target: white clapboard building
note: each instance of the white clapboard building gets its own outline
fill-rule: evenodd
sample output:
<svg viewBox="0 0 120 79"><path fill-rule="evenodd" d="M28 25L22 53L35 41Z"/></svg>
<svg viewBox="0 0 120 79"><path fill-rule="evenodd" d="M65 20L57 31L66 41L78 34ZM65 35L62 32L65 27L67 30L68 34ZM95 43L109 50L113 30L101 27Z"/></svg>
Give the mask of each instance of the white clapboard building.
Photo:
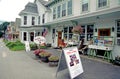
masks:
<svg viewBox="0 0 120 79"><path fill-rule="evenodd" d="M113 42L114 49L112 51L115 57L116 56L120 54L120 11L120 0L51 0L47 1L41 0L35 0L32 4L30 1L27 5L26 3L25 9L20 12L19 14L21 17L21 25L20 29L21 31L20 33L21 37L21 41L23 42L27 40L29 41L33 41L34 37L39 35L43 35L44 32L48 32L44 35L47 41L47 43L50 43L53 47L57 47L59 44L61 39L64 39L65 42L72 40L74 34L73 34L72 30L74 26L79 25L83 28L83 33L79 36L75 40L79 41L81 37L83 37L86 44L90 39L94 39L94 36L99 37L101 40L101 37L107 37L103 39L107 39Z"/></svg>

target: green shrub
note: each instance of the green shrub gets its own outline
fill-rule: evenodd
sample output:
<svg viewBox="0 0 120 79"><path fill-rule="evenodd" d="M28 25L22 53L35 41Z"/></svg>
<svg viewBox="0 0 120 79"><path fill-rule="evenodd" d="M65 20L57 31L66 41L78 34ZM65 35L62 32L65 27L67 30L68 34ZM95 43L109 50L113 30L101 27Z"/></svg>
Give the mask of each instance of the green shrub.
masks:
<svg viewBox="0 0 120 79"><path fill-rule="evenodd" d="M44 46L40 46L40 49L46 49L48 47Z"/></svg>
<svg viewBox="0 0 120 79"><path fill-rule="evenodd" d="M24 50L25 49L25 45L19 41L15 41L17 42L8 42L6 45L9 49L15 51Z"/></svg>
<svg viewBox="0 0 120 79"><path fill-rule="evenodd" d="M9 48L13 51L16 51L25 50L25 46L14 46L13 48Z"/></svg>

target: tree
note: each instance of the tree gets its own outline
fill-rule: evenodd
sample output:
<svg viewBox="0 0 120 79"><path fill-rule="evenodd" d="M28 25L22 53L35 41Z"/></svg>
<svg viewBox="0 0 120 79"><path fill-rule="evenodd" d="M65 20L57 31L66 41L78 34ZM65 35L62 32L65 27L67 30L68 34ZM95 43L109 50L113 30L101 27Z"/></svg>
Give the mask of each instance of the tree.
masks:
<svg viewBox="0 0 120 79"><path fill-rule="evenodd" d="M7 28L7 26L11 23L7 22L3 22L0 26L0 30L4 32L4 35Z"/></svg>

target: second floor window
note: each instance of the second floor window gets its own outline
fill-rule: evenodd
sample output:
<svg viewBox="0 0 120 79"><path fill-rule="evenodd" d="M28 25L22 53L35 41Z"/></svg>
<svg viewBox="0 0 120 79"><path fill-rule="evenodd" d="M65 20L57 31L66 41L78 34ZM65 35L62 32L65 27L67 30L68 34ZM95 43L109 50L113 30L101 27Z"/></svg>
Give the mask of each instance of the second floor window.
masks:
<svg viewBox="0 0 120 79"><path fill-rule="evenodd" d="M38 24L40 24L40 15L38 18Z"/></svg>
<svg viewBox="0 0 120 79"><path fill-rule="evenodd" d="M45 14L43 14L42 17L42 23L45 23Z"/></svg>
<svg viewBox="0 0 120 79"><path fill-rule="evenodd" d="M32 17L32 25L35 25L35 17Z"/></svg>
<svg viewBox="0 0 120 79"><path fill-rule="evenodd" d="M53 8L53 19L56 19L56 8L57 7Z"/></svg>
<svg viewBox="0 0 120 79"><path fill-rule="evenodd" d="M82 0L82 12L87 11L88 11L88 1L90 0Z"/></svg>
<svg viewBox="0 0 120 79"><path fill-rule="evenodd" d="M57 17L58 19L61 15L61 6L60 4L57 8Z"/></svg>
<svg viewBox="0 0 120 79"><path fill-rule="evenodd" d="M98 8L104 7L107 6L107 0L98 0Z"/></svg>
<svg viewBox="0 0 120 79"><path fill-rule="evenodd" d="M27 25L27 16L24 16L24 25Z"/></svg>
<svg viewBox="0 0 120 79"><path fill-rule="evenodd" d="M72 14L72 0L69 0L68 3L68 7L67 5L68 9L68 14L67 12L68 15Z"/></svg>
<svg viewBox="0 0 120 79"><path fill-rule="evenodd" d="M62 5L62 16L66 16L66 3L65 3L63 4Z"/></svg>

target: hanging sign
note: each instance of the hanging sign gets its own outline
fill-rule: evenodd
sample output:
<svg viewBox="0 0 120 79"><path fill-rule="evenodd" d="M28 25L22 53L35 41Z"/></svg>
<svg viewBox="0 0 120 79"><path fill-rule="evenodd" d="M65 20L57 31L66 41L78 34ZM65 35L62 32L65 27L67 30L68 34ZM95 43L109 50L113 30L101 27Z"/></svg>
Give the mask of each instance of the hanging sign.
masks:
<svg viewBox="0 0 120 79"><path fill-rule="evenodd" d="M68 68L71 79L72 79L78 76L83 73L83 69L80 57L78 51L77 47L72 47L68 48L64 48L62 53L61 58L59 62L58 68L57 72L58 72L67 68Z"/></svg>
<svg viewBox="0 0 120 79"><path fill-rule="evenodd" d="M37 36L34 38L34 42L37 44L42 44L46 42L46 39L42 36Z"/></svg>

